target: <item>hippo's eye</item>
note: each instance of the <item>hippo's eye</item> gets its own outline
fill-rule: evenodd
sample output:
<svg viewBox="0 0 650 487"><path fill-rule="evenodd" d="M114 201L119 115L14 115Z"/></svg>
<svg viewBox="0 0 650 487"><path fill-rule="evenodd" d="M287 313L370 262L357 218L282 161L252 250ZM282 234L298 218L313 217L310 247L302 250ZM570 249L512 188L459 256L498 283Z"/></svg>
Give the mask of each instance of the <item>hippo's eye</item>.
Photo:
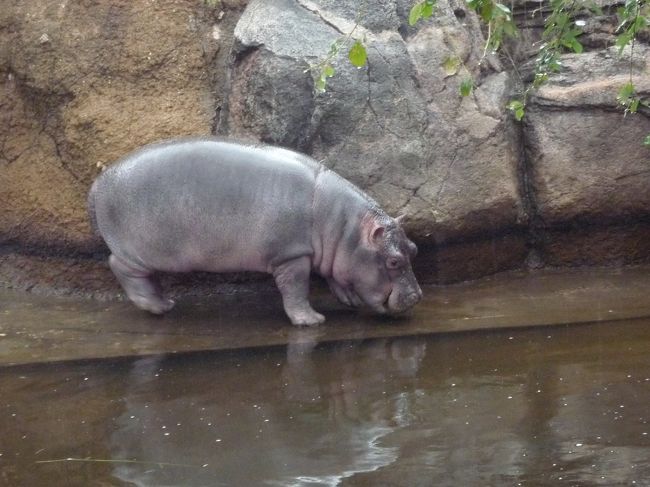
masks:
<svg viewBox="0 0 650 487"><path fill-rule="evenodd" d="M401 267L403 263L401 259L397 257L389 257L386 262L386 265L388 269L397 269Z"/></svg>

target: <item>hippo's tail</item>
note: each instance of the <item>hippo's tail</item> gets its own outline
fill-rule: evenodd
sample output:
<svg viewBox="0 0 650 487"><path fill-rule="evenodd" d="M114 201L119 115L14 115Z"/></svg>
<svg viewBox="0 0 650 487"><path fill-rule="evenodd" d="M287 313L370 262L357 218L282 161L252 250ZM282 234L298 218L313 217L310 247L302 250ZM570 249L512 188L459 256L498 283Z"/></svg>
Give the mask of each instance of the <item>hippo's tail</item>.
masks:
<svg viewBox="0 0 650 487"><path fill-rule="evenodd" d="M98 229L95 205L96 181L94 182L88 194L87 203L87 208L91 226L92 230L95 235L100 236L99 229Z"/></svg>

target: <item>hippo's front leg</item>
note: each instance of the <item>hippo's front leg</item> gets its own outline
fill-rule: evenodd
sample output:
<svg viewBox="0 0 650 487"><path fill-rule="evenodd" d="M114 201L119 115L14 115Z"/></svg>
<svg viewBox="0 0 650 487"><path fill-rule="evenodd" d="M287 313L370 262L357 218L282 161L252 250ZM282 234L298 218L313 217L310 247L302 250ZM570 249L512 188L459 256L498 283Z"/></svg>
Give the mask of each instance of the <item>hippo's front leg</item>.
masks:
<svg viewBox="0 0 650 487"><path fill-rule="evenodd" d="M311 261L309 257L304 256L286 262L275 268L273 274L278 288L282 295L284 308L293 325L305 325L310 326L317 325L325 321L325 317L321 314L315 311L311 306L308 299L309 289L309 279L311 267Z"/></svg>

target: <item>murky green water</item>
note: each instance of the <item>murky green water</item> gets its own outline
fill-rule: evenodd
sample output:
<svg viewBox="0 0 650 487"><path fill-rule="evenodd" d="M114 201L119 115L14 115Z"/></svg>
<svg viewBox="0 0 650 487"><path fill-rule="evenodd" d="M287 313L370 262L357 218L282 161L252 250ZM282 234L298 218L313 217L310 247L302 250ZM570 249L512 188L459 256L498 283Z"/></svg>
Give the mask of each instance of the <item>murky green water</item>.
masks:
<svg viewBox="0 0 650 487"><path fill-rule="evenodd" d="M123 361L0 368L0 486L60 486L121 485L150 486L364 485L425 486L522 485L650 485L650 319L602 324L346 342L316 346L311 330L297 333L287 347L169 357L159 356ZM55 461L69 458L99 461Z"/></svg>

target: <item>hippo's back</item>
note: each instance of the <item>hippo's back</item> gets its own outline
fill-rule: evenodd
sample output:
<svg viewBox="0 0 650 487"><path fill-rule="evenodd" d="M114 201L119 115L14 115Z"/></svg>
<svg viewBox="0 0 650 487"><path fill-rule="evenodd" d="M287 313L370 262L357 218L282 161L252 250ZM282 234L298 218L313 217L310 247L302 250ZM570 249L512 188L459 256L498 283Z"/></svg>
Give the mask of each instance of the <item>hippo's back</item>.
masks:
<svg viewBox="0 0 650 487"><path fill-rule="evenodd" d="M222 140L206 139L185 139L147 146L126 157L105 171L94 184L89 198L98 230L114 254L148 268L165 271L186 271L198 269L212 271L245 270L267 271L272 262L311 253L312 206L318 163L303 155L279 148L245 145Z"/></svg>

